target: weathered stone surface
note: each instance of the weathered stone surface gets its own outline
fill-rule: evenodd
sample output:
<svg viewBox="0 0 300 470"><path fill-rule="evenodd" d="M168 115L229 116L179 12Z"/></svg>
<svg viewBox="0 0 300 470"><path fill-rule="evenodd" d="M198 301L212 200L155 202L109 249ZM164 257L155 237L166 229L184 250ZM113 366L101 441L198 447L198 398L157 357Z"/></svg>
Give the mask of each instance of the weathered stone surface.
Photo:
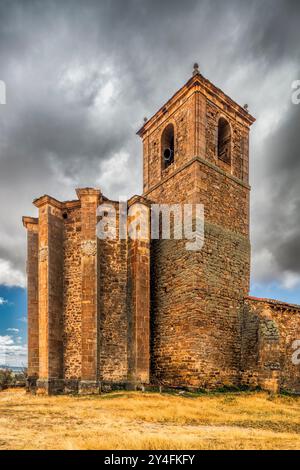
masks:
<svg viewBox="0 0 300 470"><path fill-rule="evenodd" d="M127 381L128 365L127 345L128 329L127 294L127 240L118 240L107 239L98 241L99 249L98 255L99 271L99 321L100 325L99 348L99 360L100 368L99 372L101 382L116 384ZM117 229L119 226L119 218L117 212ZM118 205L114 202L114 207L118 210Z"/></svg>
<svg viewBox="0 0 300 470"><path fill-rule="evenodd" d="M34 203L39 209L39 219L23 218L28 232L28 264L29 372L28 388L35 389L40 393L98 393L102 390L182 387L186 389L238 386L261 387L275 392L280 388L300 392L300 369L291 362L293 340L300 339L300 308L282 303L248 298L250 273L249 208L249 130L254 118L196 71L193 76L138 132L143 142L143 195L131 198L128 205L129 222L134 220L134 208L146 211L149 228L150 203L171 204L203 204L205 212L204 247L199 251L187 251L185 239L150 240L149 236L142 240L97 238L96 225L99 220L95 210L101 202L110 203L116 211L117 234L121 218L117 202L107 200L96 188L77 189L78 200L62 202L45 195ZM164 163L162 138L166 126L174 154L168 164ZM226 159L220 156L220 140L226 151ZM227 132L219 139L224 121Z"/></svg>
<svg viewBox="0 0 300 470"><path fill-rule="evenodd" d="M273 391L277 391L281 389L288 390L294 392L300 392L300 365L294 364L292 358L295 351L293 348L293 343L300 338L300 306L292 305L283 302L266 299L247 298L244 307L242 327L242 337L241 376L242 383L254 387L258 386Z"/></svg>
<svg viewBox="0 0 300 470"><path fill-rule="evenodd" d="M82 279L81 272L81 256L79 256L81 245L81 209L79 204L69 208L65 213L68 217L64 219L64 281L63 287L64 291L63 318L64 329L63 327L64 355L64 376L65 380L79 380L81 377L82 355L81 318Z"/></svg>
<svg viewBox="0 0 300 470"><path fill-rule="evenodd" d="M39 321L38 280L38 243L38 220L33 218L25 217L23 219L23 223L27 230L27 277L28 281L27 294L28 316L28 387L29 389L35 386L37 378L39 375Z"/></svg>

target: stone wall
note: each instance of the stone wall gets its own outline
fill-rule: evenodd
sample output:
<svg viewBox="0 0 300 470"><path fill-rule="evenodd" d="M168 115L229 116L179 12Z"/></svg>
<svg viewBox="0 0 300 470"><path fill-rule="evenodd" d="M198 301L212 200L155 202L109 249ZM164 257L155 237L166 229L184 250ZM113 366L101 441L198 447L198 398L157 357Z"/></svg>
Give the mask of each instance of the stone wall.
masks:
<svg viewBox="0 0 300 470"><path fill-rule="evenodd" d="M221 116L230 121L232 142L231 143L231 154L232 164L230 169L230 173L237 178L247 183L249 179L249 131L247 127L240 122L232 119L227 113L208 100L207 102L206 119L207 123L206 130L206 157L209 161L225 171L228 171L228 165L217 158L217 143L218 121Z"/></svg>
<svg viewBox="0 0 300 470"><path fill-rule="evenodd" d="M256 323L244 309L244 298L248 295L250 272L248 151L249 129L255 119L196 71L193 76L138 132L143 140L144 162L144 196L135 196L129 202L130 219L134 220L134 207L149 213L149 203L154 202L163 204L190 203L204 204L205 214L204 247L198 251L186 250L186 240L150 240L149 235L143 240L98 239L96 235L97 205L104 201L114 204L119 222L117 203L107 200L98 189L86 188L77 190L78 200L63 202L45 196L34 202L40 211L34 236L29 233L29 299L31 326L30 339L32 372L39 365L39 381L62 380L64 387L82 392L97 392L101 383L106 387L153 382L159 384L210 388L241 384L241 361L245 367L243 383L255 376L256 358L249 353L249 363L245 365L248 350L254 342ZM226 117L231 129L231 164L224 163L217 156L217 130L220 117ZM162 164L162 133L168 124L174 125L174 162L165 169ZM267 343L279 341L269 322L266 327ZM289 364L284 364L285 376L290 377ZM38 328L39 334L38 348L34 340ZM263 346L261 354L268 355L268 347ZM37 242L39 246L38 271L37 266ZM38 323L36 291L38 285ZM291 378L285 383L291 388Z"/></svg>
<svg viewBox="0 0 300 470"><path fill-rule="evenodd" d="M242 327L242 345L241 378L242 384L252 387L261 387L272 391L285 390L293 392L300 392L300 365L294 364L292 358L296 350L294 342L300 339L300 306L289 304L275 300L248 298L245 303Z"/></svg>
<svg viewBox="0 0 300 470"><path fill-rule="evenodd" d="M205 243L201 252L191 252L186 250L185 241L177 240L152 241L151 270L151 365L152 381L172 385L189 385L194 387L211 388L239 384L240 351L241 343L240 324L243 307L243 299L247 292L249 273L249 242L244 237L206 222L205 233Z"/></svg>
<svg viewBox="0 0 300 470"><path fill-rule="evenodd" d="M81 245L79 255L81 259L81 341L82 348L81 367L81 376L80 389L83 393L88 390L97 392L99 385L99 356L98 352L99 336L99 288L98 279L99 275L98 256L98 242L96 233L97 215L97 209L100 203L100 190L89 188L77 189L77 193L81 206Z"/></svg>
<svg viewBox="0 0 300 470"><path fill-rule="evenodd" d="M145 194L169 175L186 164L195 157L205 159L216 166L248 184L249 174L249 127L255 120L249 113L235 103L219 89L212 84L201 75L196 74L153 116L143 126L138 133L143 138L143 175L144 183L143 190ZM233 163L229 166L217 158L218 123L219 117L223 117L229 122L231 130L231 159ZM168 124L174 124L174 164L163 170L162 160L161 143L162 133Z"/></svg>
<svg viewBox="0 0 300 470"><path fill-rule="evenodd" d="M179 168L190 159L190 155L194 155L195 141L195 124L194 120L195 114L195 96L194 91L183 97L178 106L175 110L171 107L163 113L156 124L143 139L144 153L144 193L175 169ZM161 137L164 129L170 123L174 125L175 143L174 141L175 159L172 168L163 169L162 165L161 146Z"/></svg>
<svg viewBox="0 0 300 470"><path fill-rule="evenodd" d="M45 262L48 266L48 287L47 291L48 297L48 318L46 319L48 331L48 368L49 379L63 379L63 221L61 212L54 207L48 206L48 258Z"/></svg>
<svg viewBox="0 0 300 470"><path fill-rule="evenodd" d="M127 336L128 332L127 311L126 297L127 289L127 240L107 240L98 240L99 288L99 319L100 325L99 348L99 371L100 381L109 382L123 383L127 381ZM114 203L117 215L117 231L119 228L119 218L117 210L117 203Z"/></svg>
<svg viewBox="0 0 300 470"><path fill-rule="evenodd" d="M82 351L81 344L82 340L81 335L81 291L82 287L81 282L81 259L80 255L81 245L81 211L80 206L70 208L64 212L65 216L64 223L64 277L63 316L64 332L63 336L64 342L64 377L68 380L78 380L81 376L81 356Z"/></svg>
<svg viewBox="0 0 300 470"><path fill-rule="evenodd" d="M35 388L36 378L39 393L56 393L64 391L98 392L101 383L105 387L124 386L130 382L137 384L149 382L149 357L150 267L150 240L134 241L123 239L97 239L96 229L99 218L96 212L98 206L104 200L99 190L84 188L77 191L79 200L62 202L48 196L36 200L35 204L39 209L39 219L24 218L24 224L28 231L28 263L29 359L30 386ZM147 223L150 227L149 208L142 197L134 197L130 202L128 211L139 205L147 211ZM117 236L119 232L118 203L104 199L116 209Z"/></svg>
<svg viewBox="0 0 300 470"><path fill-rule="evenodd" d="M38 266L38 247L39 243L38 238L38 220L30 217L23 217L23 223L28 232L27 241L27 277L28 281L27 294L28 322L28 378L29 382L35 384L39 374L39 311Z"/></svg>
<svg viewBox="0 0 300 470"><path fill-rule="evenodd" d="M39 375L37 385L40 390L50 392L60 388L59 382L63 376L63 262L63 220L61 211L59 206L48 197L45 196L34 202L39 209L38 232L39 232L38 243L38 287L39 293L38 298L39 322ZM31 278L31 282L36 282Z"/></svg>
<svg viewBox="0 0 300 470"><path fill-rule="evenodd" d="M204 205L205 217L205 232L204 247L199 252L187 251L183 240L152 241L151 248L151 380L168 384L210 388L226 385L238 385L241 350L241 337L240 326L244 297L248 294L250 274L249 201L248 168L249 164L248 145L249 128L254 119L202 77L197 74L169 100L144 126L139 132L143 139L144 151L144 196L157 203L196 203ZM231 164L226 164L217 158L218 120L224 116L231 125ZM174 163L163 170L160 143L163 130L170 123L174 125L175 139Z"/></svg>
<svg viewBox="0 0 300 470"><path fill-rule="evenodd" d="M240 324L244 298L248 294L250 273L249 213L249 186L213 164L197 158L192 160L180 171L175 172L147 193L147 197L155 202L172 203L203 203L205 211L205 227L204 246L200 252L186 251L185 241L177 240L152 241L151 250L151 294L152 360L151 365L152 381L163 383L209 388L239 384L239 375L241 344Z"/></svg>

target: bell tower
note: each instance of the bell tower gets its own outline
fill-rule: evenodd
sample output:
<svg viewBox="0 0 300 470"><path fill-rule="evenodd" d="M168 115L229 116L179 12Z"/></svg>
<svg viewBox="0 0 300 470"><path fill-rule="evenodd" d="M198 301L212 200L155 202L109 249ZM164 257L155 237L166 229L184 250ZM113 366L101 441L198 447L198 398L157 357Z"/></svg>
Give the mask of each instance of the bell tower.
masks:
<svg viewBox="0 0 300 470"><path fill-rule="evenodd" d="M194 64L193 76L148 120L138 132L143 142L143 195L151 201L162 204L195 203L204 205L205 217L205 235L204 246L200 252L186 252L184 240L153 240L151 246L151 310L152 362L151 367L152 381L199 387L215 387L226 384L238 384L240 365L240 316L244 298L248 295L250 274L249 209L249 130L255 120L249 113L246 105L242 108L200 73L198 64Z"/></svg>
<svg viewBox="0 0 300 470"><path fill-rule="evenodd" d="M192 76L148 121L145 117L145 123L138 133L143 142L143 189L144 195L152 197L157 194L157 188L163 184L168 179L177 175L179 171L183 171L197 159L213 166L216 171L224 172L228 175L241 181L247 185L249 174L249 157L248 152L249 130L255 119L249 114L247 105L241 107L200 74L199 67L195 62ZM183 198L188 196L184 190Z"/></svg>

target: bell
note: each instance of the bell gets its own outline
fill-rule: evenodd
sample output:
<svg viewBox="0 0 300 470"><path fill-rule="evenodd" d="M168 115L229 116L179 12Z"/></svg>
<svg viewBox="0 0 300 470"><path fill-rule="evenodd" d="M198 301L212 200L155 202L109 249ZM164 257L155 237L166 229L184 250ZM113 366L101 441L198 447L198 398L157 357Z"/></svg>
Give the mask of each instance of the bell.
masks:
<svg viewBox="0 0 300 470"><path fill-rule="evenodd" d="M170 162L172 160L174 153L172 149L168 148L164 150L164 159L166 162Z"/></svg>

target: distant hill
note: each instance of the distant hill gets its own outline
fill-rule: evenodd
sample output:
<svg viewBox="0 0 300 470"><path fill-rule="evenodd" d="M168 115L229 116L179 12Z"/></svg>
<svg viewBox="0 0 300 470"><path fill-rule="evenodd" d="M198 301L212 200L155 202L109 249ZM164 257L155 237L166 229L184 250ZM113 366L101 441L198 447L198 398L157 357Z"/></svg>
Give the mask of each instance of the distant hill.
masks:
<svg viewBox="0 0 300 470"><path fill-rule="evenodd" d="M21 372L23 371L25 367L24 366L20 367L22 366L15 366L1 365L0 363L0 370L7 369L11 370L16 373Z"/></svg>

